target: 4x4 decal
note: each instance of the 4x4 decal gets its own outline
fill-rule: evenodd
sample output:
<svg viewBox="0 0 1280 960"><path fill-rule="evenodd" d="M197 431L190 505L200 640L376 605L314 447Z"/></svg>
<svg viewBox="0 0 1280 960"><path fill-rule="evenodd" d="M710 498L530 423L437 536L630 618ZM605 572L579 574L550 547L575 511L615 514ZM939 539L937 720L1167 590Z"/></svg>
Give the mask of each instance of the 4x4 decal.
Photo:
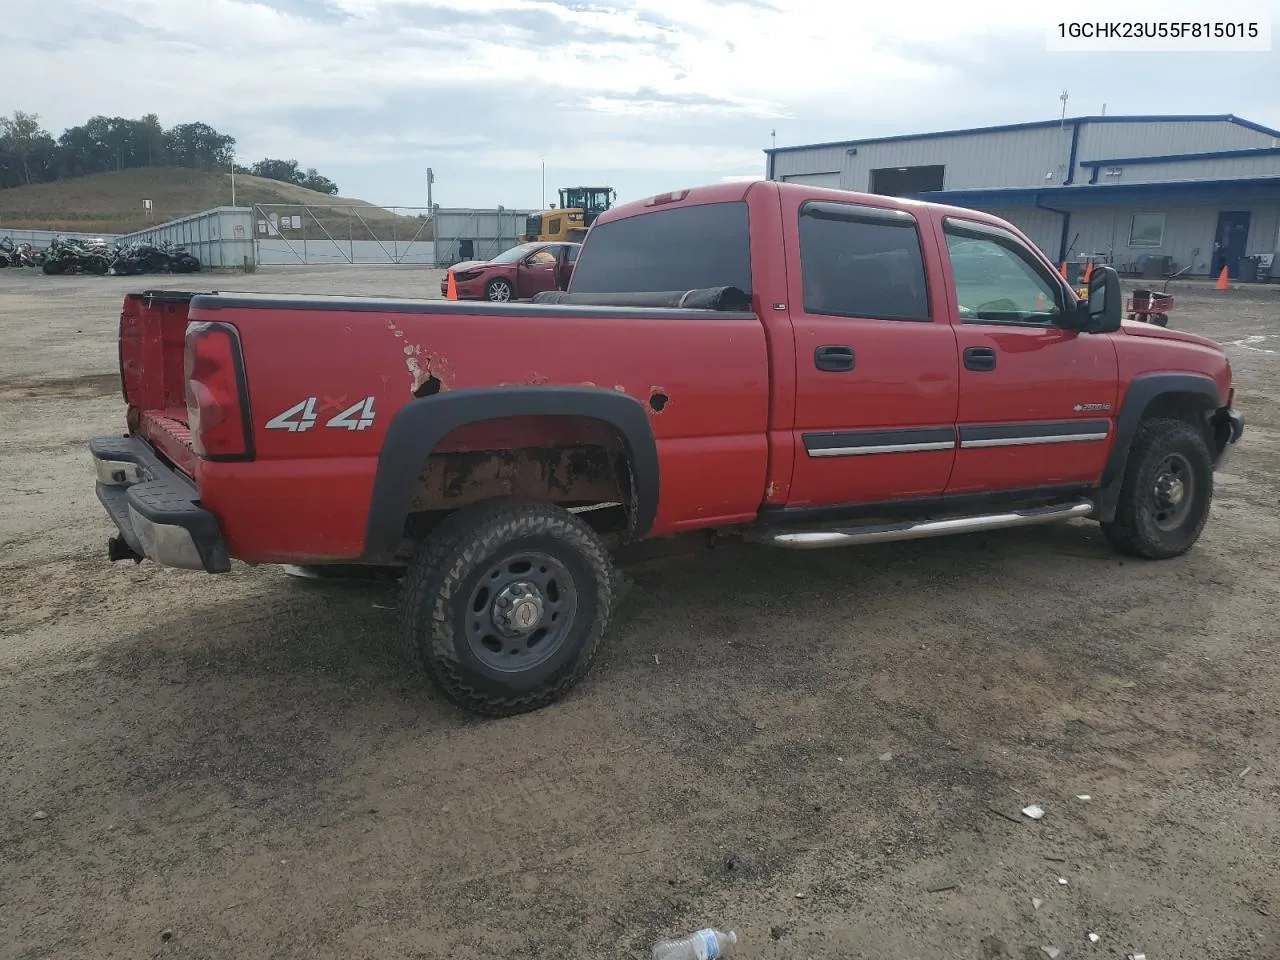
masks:
<svg viewBox="0 0 1280 960"><path fill-rule="evenodd" d="M317 424L319 420L316 397L308 397L269 420L265 425L266 429L286 430L290 432L304 432ZM373 426L375 420L374 397L366 397L354 404L345 408L325 422L324 426L330 428L342 428L352 431L362 431Z"/></svg>

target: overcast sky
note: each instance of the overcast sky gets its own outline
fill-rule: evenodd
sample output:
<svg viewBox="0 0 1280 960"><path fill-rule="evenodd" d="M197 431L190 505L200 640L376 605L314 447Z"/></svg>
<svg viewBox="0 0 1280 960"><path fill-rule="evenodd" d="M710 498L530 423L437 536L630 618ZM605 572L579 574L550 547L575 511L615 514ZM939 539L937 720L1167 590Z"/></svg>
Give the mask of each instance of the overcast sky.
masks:
<svg viewBox="0 0 1280 960"><path fill-rule="evenodd" d="M435 201L445 206L537 207L541 198L540 160L545 159L548 200L557 186L611 184L623 200L730 177L761 175L772 129L779 146L1058 117L1060 91L1070 90L1068 115L1143 113L1228 113L1280 127L1280 53L1046 53L1045 22L1090 9L1080 2L1049 4L1022 1L854 3L842 0L302 0L16 0L0 16L1 111L33 110L55 134L93 114L137 116L154 111L165 125L199 119L237 137L241 163L268 156L295 159L339 181L343 194L385 204L425 205L425 168L436 170ZM1102 19L1200 20L1263 10L1280 24L1280 0L1248 4L1115 0L1092 9Z"/></svg>

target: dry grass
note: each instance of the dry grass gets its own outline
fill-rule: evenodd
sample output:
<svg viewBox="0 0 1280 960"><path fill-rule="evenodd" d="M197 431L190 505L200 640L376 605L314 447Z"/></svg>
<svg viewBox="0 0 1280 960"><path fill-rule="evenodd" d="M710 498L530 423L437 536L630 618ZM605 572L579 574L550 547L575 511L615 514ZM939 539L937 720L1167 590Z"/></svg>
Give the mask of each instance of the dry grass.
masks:
<svg viewBox="0 0 1280 960"><path fill-rule="evenodd" d="M230 174L171 168L148 168L106 173L63 181L0 190L0 224L12 229L41 229L91 233L127 233L218 206L231 204ZM431 238L431 229L412 216L402 216L361 200L329 196L289 184L252 176L236 175L236 201L239 206L287 204L287 208L272 208L274 214L303 216L312 238L322 238L327 231L335 236L358 239ZM153 200L153 219L149 220L143 206L143 199ZM351 210L311 210L309 215L303 207L335 207L347 207Z"/></svg>

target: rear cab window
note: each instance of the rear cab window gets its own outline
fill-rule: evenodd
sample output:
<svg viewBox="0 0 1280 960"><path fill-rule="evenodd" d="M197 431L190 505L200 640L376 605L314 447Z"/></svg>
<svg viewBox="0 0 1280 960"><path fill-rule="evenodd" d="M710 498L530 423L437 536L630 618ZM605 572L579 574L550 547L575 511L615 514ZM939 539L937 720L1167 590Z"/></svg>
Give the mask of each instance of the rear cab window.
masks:
<svg viewBox="0 0 1280 960"><path fill-rule="evenodd" d="M569 289L574 293L618 293L676 291L733 286L751 295L750 237L748 207L746 201L732 201L661 209L593 226L580 253Z"/></svg>
<svg viewBox="0 0 1280 960"><path fill-rule="evenodd" d="M808 314L899 321L931 321L929 292L918 226L914 217L906 211L843 202L809 201L801 205L798 225L804 309Z"/></svg>

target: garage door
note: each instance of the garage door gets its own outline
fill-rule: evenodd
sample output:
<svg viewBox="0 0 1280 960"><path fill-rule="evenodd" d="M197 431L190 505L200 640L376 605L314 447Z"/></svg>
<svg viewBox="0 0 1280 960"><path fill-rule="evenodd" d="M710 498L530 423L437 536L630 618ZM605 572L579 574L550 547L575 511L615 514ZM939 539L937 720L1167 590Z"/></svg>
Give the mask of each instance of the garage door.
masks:
<svg viewBox="0 0 1280 960"><path fill-rule="evenodd" d="M836 189L841 189L841 176L839 172L819 173L790 175L780 178L785 182Z"/></svg>

